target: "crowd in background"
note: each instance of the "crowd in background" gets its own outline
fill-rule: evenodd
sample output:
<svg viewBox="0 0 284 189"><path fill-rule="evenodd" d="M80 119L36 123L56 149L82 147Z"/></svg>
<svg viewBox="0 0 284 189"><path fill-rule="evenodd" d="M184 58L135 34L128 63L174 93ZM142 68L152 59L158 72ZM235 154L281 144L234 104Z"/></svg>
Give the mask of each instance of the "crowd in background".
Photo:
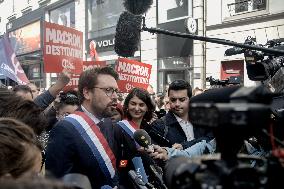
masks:
<svg viewBox="0 0 284 189"><path fill-rule="evenodd" d="M106 68L96 68L85 71L80 76L78 88L64 92L64 88L68 83L72 74L65 69L59 77L57 82L47 90L42 92L32 83L25 85L18 85L10 89L4 87L0 88L0 188L32 188L32 185L39 188L100 188L105 185L115 188L132 188L128 175L128 171L136 169L134 160L148 165L150 161L157 170L161 171L166 161L172 157L181 156L191 157L214 153L216 149L216 144L213 133L208 129L193 127L188 114L191 97L205 92L198 88L192 89L189 83L183 80L177 80L167 85L162 93L155 94L151 84L147 89L133 88L131 92L127 94L120 93L117 84L118 76L116 72L107 66ZM144 129L152 137L153 149L142 148L134 141L133 134L140 129ZM81 180L74 184L62 178L77 173L81 174ZM151 171L145 166L146 182L154 182ZM83 182L86 177L89 183Z"/></svg>

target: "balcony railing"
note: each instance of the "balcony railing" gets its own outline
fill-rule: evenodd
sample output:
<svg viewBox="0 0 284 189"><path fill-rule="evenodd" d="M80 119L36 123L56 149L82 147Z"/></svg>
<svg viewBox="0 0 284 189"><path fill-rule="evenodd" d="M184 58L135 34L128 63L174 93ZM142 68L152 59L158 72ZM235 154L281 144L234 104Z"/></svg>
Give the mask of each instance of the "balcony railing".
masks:
<svg viewBox="0 0 284 189"><path fill-rule="evenodd" d="M265 10L266 8L266 0L236 0L236 2L234 3L227 4L228 9L231 17L232 16L242 13L245 13L254 11Z"/></svg>

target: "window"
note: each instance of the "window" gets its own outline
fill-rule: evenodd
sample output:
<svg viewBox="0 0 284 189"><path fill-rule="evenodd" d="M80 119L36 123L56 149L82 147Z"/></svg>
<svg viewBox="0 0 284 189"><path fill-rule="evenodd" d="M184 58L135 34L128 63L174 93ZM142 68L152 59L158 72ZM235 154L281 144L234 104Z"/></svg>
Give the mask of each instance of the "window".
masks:
<svg viewBox="0 0 284 189"><path fill-rule="evenodd" d="M89 0L89 5L88 16L89 24L88 24L91 31L99 31L108 28L113 27L116 25L120 15L124 9L122 0Z"/></svg>
<svg viewBox="0 0 284 189"><path fill-rule="evenodd" d="M266 0L236 0L232 3L228 3L227 5L230 15L231 16L233 16L242 13L250 12L254 11L265 10L266 8Z"/></svg>
<svg viewBox="0 0 284 189"><path fill-rule="evenodd" d="M184 18L192 15L192 11L191 4L192 3L187 0L157 0L158 14L158 24L169 22L175 20Z"/></svg>
<svg viewBox="0 0 284 189"><path fill-rule="evenodd" d="M18 29L9 32L9 36L11 44L17 56L18 55L25 54L39 50L41 48L40 33L40 21L35 21L37 22L32 23Z"/></svg>
<svg viewBox="0 0 284 189"><path fill-rule="evenodd" d="M69 27L75 28L75 2L71 2L71 3L66 4L62 6L50 11L50 22Z"/></svg>

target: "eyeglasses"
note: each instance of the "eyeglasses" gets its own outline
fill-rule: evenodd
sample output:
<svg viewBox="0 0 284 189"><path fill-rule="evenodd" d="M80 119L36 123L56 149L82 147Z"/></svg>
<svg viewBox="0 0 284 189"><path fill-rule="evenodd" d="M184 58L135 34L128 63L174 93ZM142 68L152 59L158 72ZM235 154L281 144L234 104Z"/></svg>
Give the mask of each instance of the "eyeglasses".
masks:
<svg viewBox="0 0 284 189"><path fill-rule="evenodd" d="M114 93L114 92L119 95L121 92L120 93L119 89L114 89L109 87L109 88L94 87L92 88L97 88L103 90L108 97L111 97Z"/></svg>

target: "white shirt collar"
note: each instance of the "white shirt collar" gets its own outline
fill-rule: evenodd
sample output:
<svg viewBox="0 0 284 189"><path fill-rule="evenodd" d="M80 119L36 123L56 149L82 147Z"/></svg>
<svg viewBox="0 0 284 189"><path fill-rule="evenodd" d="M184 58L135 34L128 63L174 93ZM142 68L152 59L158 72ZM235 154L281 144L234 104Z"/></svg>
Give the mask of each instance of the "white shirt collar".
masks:
<svg viewBox="0 0 284 189"><path fill-rule="evenodd" d="M94 124L97 124L101 121L91 113L82 105L81 106L82 110L96 123Z"/></svg>
<svg viewBox="0 0 284 189"><path fill-rule="evenodd" d="M185 121L178 116L174 114L175 117L179 123L183 122L181 123L187 123L185 124L189 123L189 121Z"/></svg>

